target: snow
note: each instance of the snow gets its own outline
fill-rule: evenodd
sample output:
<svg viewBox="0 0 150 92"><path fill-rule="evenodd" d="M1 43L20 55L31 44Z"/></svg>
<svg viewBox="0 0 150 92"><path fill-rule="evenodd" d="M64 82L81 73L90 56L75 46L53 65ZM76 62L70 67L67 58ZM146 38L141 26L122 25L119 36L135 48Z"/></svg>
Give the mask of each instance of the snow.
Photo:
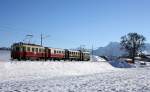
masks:
<svg viewBox="0 0 150 92"><path fill-rule="evenodd" d="M5 72L5 75L2 74L2 77L0 77L0 80L11 80L16 79L18 80L23 79L36 78L34 79L43 78L48 78L64 76L79 75L84 75L97 73L111 71L116 69L109 64L104 62L100 63L101 62L83 62L85 61L77 62L53 62L55 61L47 62L39 62L41 61L29 62L22 61L20 62L0 62L0 67L4 67L0 69L0 73L3 73L2 71L6 71Z"/></svg>
<svg viewBox="0 0 150 92"><path fill-rule="evenodd" d="M115 67L120 68L131 68L133 66L131 65L126 62L122 60L116 60L114 61L109 61L110 64Z"/></svg>
<svg viewBox="0 0 150 92"><path fill-rule="evenodd" d="M95 61L96 62L88 61L89 62L83 61L76 62L74 61L50 61L45 62L43 61L11 61L9 55L10 57L10 52L2 52L0 55L0 92L54 92L149 92L150 88L150 76L150 63L145 63L148 65L141 67L130 68L130 66L132 67L133 65L130 65L123 61L105 61L101 58L97 56L93 56L93 61ZM139 64L138 61L135 65L135 66Z"/></svg>
<svg viewBox="0 0 150 92"><path fill-rule="evenodd" d="M103 58L98 56L93 56L95 55L91 56L91 60L94 61L102 62L106 62L107 61Z"/></svg>
<svg viewBox="0 0 150 92"><path fill-rule="evenodd" d="M18 91L25 92L27 91L32 92L73 92L149 92L150 88L150 81L147 80L150 80L150 68L137 68L139 69L133 68L129 68L131 69L126 69L120 70L116 72L116 71L109 72L96 74L83 76L71 76L65 77L49 78L33 80L27 81L29 80L24 80L20 81L16 80L17 81L10 81L0 82L0 91L15 91L20 92Z"/></svg>
<svg viewBox="0 0 150 92"><path fill-rule="evenodd" d="M23 80L34 79L38 79L51 78L56 77L69 76L73 76L86 75L98 73L112 71L117 70L107 62L101 62L83 61L78 62L76 61L42 61L10 61L8 58L8 60L4 62L0 62L0 81L7 80L20 80L25 79ZM96 57L97 60L103 59ZM4 60L2 56L1 59L3 59ZM9 54L8 52L7 54Z"/></svg>
<svg viewBox="0 0 150 92"><path fill-rule="evenodd" d="M10 57L10 51L2 50L0 50L0 61L9 61Z"/></svg>
<svg viewBox="0 0 150 92"><path fill-rule="evenodd" d="M107 61L101 57L97 56L92 56L92 60L91 58L92 61L100 62L103 63L101 62L106 62L113 66L113 67L120 68L131 68L133 66L129 64L123 60L119 60L111 61Z"/></svg>

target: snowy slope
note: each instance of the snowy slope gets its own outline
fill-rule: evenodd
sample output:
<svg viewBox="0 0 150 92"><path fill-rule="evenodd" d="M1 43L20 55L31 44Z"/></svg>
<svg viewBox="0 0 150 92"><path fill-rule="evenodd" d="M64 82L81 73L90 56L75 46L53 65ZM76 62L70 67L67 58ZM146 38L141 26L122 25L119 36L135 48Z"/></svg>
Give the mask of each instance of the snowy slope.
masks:
<svg viewBox="0 0 150 92"><path fill-rule="evenodd" d="M56 77L64 76L77 75L84 75L97 73L111 71L116 69L109 64L104 62L51 62L27 62L21 61L23 62L0 62L0 71L1 77L0 75L0 80L17 79L29 79L30 77L33 78L41 78L45 77L49 78Z"/></svg>
<svg viewBox="0 0 150 92"><path fill-rule="evenodd" d="M133 66L124 61L118 60L114 60L116 61L109 61L109 62L113 67L122 68L129 68L133 67Z"/></svg>
<svg viewBox="0 0 150 92"><path fill-rule="evenodd" d="M94 56L93 59L95 62L90 61L88 62L82 61L78 62L64 61L66 62L60 61L55 62L53 61L49 62L37 61L17 61L19 62L9 60L9 55L5 55L10 53L6 52L3 56L1 54L0 59L1 59L0 66L0 92L149 92L150 88L150 82L147 80L150 80L150 64L149 66L140 68L141 67L135 68L121 68L123 69L113 67L112 65L116 65L119 66L123 65L124 66L125 64L121 62L112 61L113 63L111 64L106 61L102 62L99 62L104 60L98 56Z"/></svg>
<svg viewBox="0 0 150 92"><path fill-rule="evenodd" d="M14 81L10 81L0 82L0 92L41 92L149 92L150 90L150 72L150 68L137 68L139 69L134 68L131 68L127 69L123 69L119 71L108 72L90 75L82 76L74 76L64 77L39 79L35 80L27 81L28 80L17 81L19 80Z"/></svg>
<svg viewBox="0 0 150 92"><path fill-rule="evenodd" d="M50 61L44 62L46 61L11 61L9 60L10 56L10 54L9 52L5 52L6 55L4 55L0 57L4 62L0 62L0 80L13 80L18 79L16 80L22 79L26 79L26 80L30 79L49 78L65 76L80 75L85 75L99 73L103 72L107 72L117 70L119 70L114 67L121 67L126 68L127 66L127 64L125 63L116 62L112 63L109 62L109 63L104 59L100 57L96 56L93 56L91 60L93 60L88 62L86 61L82 61L78 62L72 61ZM93 62L94 61L96 62Z"/></svg>
<svg viewBox="0 0 150 92"><path fill-rule="evenodd" d="M93 56L95 55L91 56L91 60L93 61L102 62L106 62L106 60L105 59L98 56Z"/></svg>
<svg viewBox="0 0 150 92"><path fill-rule="evenodd" d="M4 50L0 50L0 61L9 61L11 59L10 56L10 51Z"/></svg>
<svg viewBox="0 0 150 92"><path fill-rule="evenodd" d="M10 56L10 53L5 51L5 55L2 56L1 54L0 59L1 59L0 66L0 80L16 80L14 79L20 80L24 79L26 80L30 79L49 78L65 76L80 75L85 75L98 73L112 71L117 69L113 67L107 62L102 62L82 61L78 62L72 61L46 61L48 62L42 61L11 61L9 60ZM104 61L104 59L100 58L99 59L96 55L95 57L94 55L95 61ZM4 53L4 52L2 53L3 55Z"/></svg>

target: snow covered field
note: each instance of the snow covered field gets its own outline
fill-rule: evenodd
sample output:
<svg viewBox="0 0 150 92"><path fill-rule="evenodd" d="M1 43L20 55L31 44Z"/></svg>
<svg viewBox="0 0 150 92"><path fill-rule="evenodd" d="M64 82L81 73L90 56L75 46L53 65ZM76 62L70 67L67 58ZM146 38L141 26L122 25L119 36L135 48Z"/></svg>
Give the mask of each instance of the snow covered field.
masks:
<svg viewBox="0 0 150 92"><path fill-rule="evenodd" d="M150 71L150 66L139 67L135 68L116 68L111 65L117 65L123 67L124 65L127 66L129 65L123 63L109 62L105 61L100 58L94 56L93 61L100 61L98 62L82 62L84 61L76 62L70 62L72 61L64 62L53 62L55 61L48 62L44 62L36 61L32 62L28 61L24 61L18 62L9 60L9 52L5 52L0 54L0 92L149 92L150 90Z"/></svg>

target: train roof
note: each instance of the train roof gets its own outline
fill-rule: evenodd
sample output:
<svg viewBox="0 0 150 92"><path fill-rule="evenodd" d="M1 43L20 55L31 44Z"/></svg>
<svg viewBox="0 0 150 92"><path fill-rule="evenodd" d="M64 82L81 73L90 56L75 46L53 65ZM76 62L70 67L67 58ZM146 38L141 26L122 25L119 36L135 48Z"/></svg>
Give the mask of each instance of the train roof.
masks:
<svg viewBox="0 0 150 92"><path fill-rule="evenodd" d="M91 53L89 52L82 52L85 53Z"/></svg>
<svg viewBox="0 0 150 92"><path fill-rule="evenodd" d="M48 47L46 48L53 49L64 50L66 49L58 48Z"/></svg>
<svg viewBox="0 0 150 92"><path fill-rule="evenodd" d="M78 50L69 50L67 51L76 52L81 52Z"/></svg>
<svg viewBox="0 0 150 92"><path fill-rule="evenodd" d="M12 45L27 45L34 46L43 47L43 46L35 44L28 43L18 42L20 43L15 43Z"/></svg>

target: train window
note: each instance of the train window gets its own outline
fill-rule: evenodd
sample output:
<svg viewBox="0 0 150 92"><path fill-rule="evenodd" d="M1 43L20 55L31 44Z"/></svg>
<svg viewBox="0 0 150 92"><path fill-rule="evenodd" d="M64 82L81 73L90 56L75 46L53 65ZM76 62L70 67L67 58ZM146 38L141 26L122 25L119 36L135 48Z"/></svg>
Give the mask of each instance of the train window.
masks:
<svg viewBox="0 0 150 92"><path fill-rule="evenodd" d="M27 51L31 52L30 51L30 47L27 47Z"/></svg>
<svg viewBox="0 0 150 92"><path fill-rule="evenodd" d="M61 53L61 51L58 52Z"/></svg>
<svg viewBox="0 0 150 92"><path fill-rule="evenodd" d="M41 52L41 49L39 49L39 52Z"/></svg>
<svg viewBox="0 0 150 92"><path fill-rule="evenodd" d="M32 52L34 52L34 48L32 48Z"/></svg>
<svg viewBox="0 0 150 92"><path fill-rule="evenodd" d="M20 50L19 47L16 47L16 51L19 51Z"/></svg>
<svg viewBox="0 0 150 92"><path fill-rule="evenodd" d="M36 52L38 52L38 48L36 48Z"/></svg>
<svg viewBox="0 0 150 92"><path fill-rule="evenodd" d="M54 50L54 55L56 52L56 50Z"/></svg>
<svg viewBox="0 0 150 92"><path fill-rule="evenodd" d="M23 51L26 51L26 47L23 47Z"/></svg>

